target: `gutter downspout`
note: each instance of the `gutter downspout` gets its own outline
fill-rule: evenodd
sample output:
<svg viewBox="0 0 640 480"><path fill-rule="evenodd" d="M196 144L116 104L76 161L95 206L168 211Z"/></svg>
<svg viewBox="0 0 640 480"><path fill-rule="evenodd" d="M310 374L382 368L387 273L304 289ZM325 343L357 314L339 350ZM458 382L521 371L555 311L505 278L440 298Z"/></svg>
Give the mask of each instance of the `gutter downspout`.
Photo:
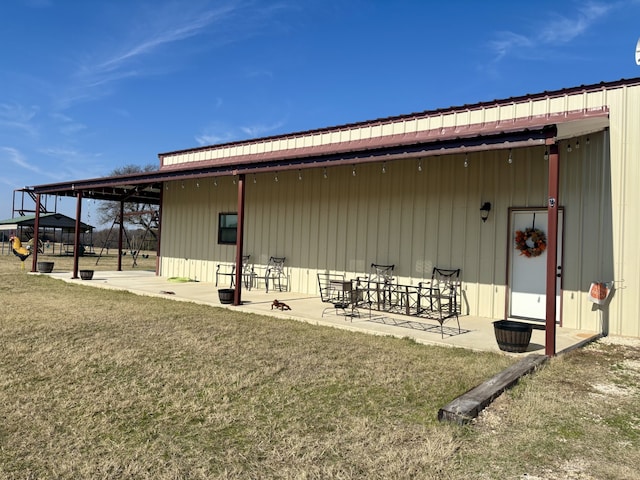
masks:
<svg viewBox="0 0 640 480"><path fill-rule="evenodd" d="M558 227L559 195L559 149L557 143L552 143L549 147L548 172L548 201L547 210L548 216L547 249L546 282L546 314L545 337L545 354L549 357L556 356L556 294L558 277L561 273L557 271Z"/></svg>
<svg viewBox="0 0 640 480"><path fill-rule="evenodd" d="M242 304L241 292L242 288L243 266L242 258L243 256L243 246L244 234L243 230L244 220L245 196L245 174L240 174L238 180L238 209L236 248L235 271L235 287L233 305L238 306Z"/></svg>

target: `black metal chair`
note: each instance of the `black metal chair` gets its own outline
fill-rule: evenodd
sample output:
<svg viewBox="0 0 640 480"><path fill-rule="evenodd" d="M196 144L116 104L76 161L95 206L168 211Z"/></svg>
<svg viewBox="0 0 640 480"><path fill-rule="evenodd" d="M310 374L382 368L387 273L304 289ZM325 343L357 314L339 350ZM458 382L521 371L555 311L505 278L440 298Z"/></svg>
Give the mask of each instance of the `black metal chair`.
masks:
<svg viewBox="0 0 640 480"><path fill-rule="evenodd" d="M367 277L367 286L368 300L372 305L376 305L377 309L387 311L391 310L397 302L393 301L393 293L397 291L394 287L395 280L394 275L395 264L389 265L372 263L370 272Z"/></svg>
<svg viewBox="0 0 640 480"><path fill-rule="evenodd" d="M322 302L332 304L324 309L321 316L323 317L327 311L333 310L337 315L340 310L344 316L352 318L360 315L359 309L367 305L367 303L364 298L364 291L354 287L350 280L345 280L345 274L318 273L318 282Z"/></svg>
<svg viewBox="0 0 640 480"><path fill-rule="evenodd" d="M218 287L219 276L230 276L230 288L233 288L235 284L235 264L227 263L217 264L216 273L216 277L215 286ZM253 270L249 263L250 259L250 255L246 255L242 257L242 275L244 279L246 288L250 289L250 284L247 283L247 273ZM251 274L250 277L252 281L253 281Z"/></svg>
<svg viewBox="0 0 640 480"><path fill-rule="evenodd" d="M244 283L246 289L249 290L253 287L256 281L256 276L253 265L250 262L250 254L242 257L242 276Z"/></svg>
<svg viewBox="0 0 640 480"><path fill-rule="evenodd" d="M285 263L286 257L275 257L271 256L269 260L266 270L265 275L265 282L266 292L269 293L269 283L271 279L274 289L277 284L278 291L282 291L282 281L284 278L285 284L285 289L287 286L286 282L287 278L284 265Z"/></svg>
<svg viewBox="0 0 640 480"><path fill-rule="evenodd" d="M455 318L457 322L459 333L461 332L459 317L459 310L458 297L460 293L460 269L446 269L434 267L432 273L431 281L418 283L418 295L420 304L418 313L427 317L439 321L441 328L441 336L444 337L444 330L443 325L446 320L450 318Z"/></svg>

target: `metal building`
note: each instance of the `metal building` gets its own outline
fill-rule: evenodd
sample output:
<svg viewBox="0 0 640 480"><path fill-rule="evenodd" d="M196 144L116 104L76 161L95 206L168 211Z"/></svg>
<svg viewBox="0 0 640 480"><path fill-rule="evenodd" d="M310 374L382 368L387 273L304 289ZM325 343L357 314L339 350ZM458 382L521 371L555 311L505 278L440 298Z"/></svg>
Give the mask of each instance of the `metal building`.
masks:
<svg viewBox="0 0 640 480"><path fill-rule="evenodd" d="M572 328L640 337L640 255L636 245L640 191L636 186L640 164L640 78L552 91L290 134L159 154L160 171L120 177L83 180L31 187L35 193L127 201L145 201L162 205L158 274L213 282L219 262L240 263L241 255L250 255L256 270L264 267L271 256L286 257L287 289L317 296L317 272L343 272L352 277L366 274L371 263L393 263L400 282L416 283L430 277L433 266L461 268L462 313L491 319L510 317L535 319ZM545 233L544 251L538 256L521 256L516 236L530 227ZM587 300L592 282L605 282L613 292L603 306ZM234 217L238 219L236 244L220 241L221 230L233 226ZM491 205L485 222L481 217L481 206Z"/></svg>

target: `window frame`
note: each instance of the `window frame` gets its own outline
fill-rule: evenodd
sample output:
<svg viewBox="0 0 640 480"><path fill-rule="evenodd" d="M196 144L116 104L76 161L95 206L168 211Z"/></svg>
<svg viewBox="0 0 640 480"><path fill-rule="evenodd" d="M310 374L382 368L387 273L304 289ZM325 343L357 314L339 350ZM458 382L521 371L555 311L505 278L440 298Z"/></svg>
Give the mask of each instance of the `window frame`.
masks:
<svg viewBox="0 0 640 480"><path fill-rule="evenodd" d="M237 242L237 238L238 216L237 212L219 212L218 217L218 244L223 245L235 245ZM235 218L235 222L233 222L233 226L228 226L230 222L228 217L232 216L236 217ZM228 240L228 235L232 235L233 241Z"/></svg>

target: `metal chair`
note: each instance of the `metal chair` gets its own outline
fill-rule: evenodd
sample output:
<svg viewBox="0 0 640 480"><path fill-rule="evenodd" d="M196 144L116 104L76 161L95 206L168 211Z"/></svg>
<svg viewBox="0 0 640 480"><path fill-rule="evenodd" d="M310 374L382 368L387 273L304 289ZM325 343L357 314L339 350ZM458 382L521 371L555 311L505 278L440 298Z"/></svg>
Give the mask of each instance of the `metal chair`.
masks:
<svg viewBox="0 0 640 480"><path fill-rule="evenodd" d="M242 256L242 276L244 283L246 289L250 291L256 281L256 276L253 265L250 262L250 255Z"/></svg>
<svg viewBox="0 0 640 480"><path fill-rule="evenodd" d="M440 324L442 338L444 334L443 325L447 319L455 317L458 325L459 334L461 331L459 317L458 297L460 288L460 269L446 269L434 267L432 273L431 281L418 283L418 293L420 305L419 310L419 315L424 315L431 319L437 320Z"/></svg>
<svg viewBox="0 0 640 480"><path fill-rule="evenodd" d="M233 288L235 285L235 264L226 263L224 264L218 264L216 270L216 278L215 285L217 288L218 284L219 276L230 276L230 288ZM247 278L246 276L248 272L253 270L249 263L250 259L250 255L246 255L242 257L242 275L245 281L245 285L250 290L250 286L247 283Z"/></svg>
<svg viewBox="0 0 640 480"><path fill-rule="evenodd" d="M376 304L378 310L383 310L388 311L398 302L392 302L392 294L396 290L393 286L395 282L394 273L395 264L385 265L372 263L370 272L367 278L367 283L368 301L372 304Z"/></svg>
<svg viewBox="0 0 640 480"><path fill-rule="evenodd" d="M321 316L323 317L326 312L333 310L337 315L340 310L344 316L353 319L354 316L360 316L359 309L367 304L364 299L363 290L354 287L350 280L345 280L345 274L318 273L318 282L322 302L332 304L324 309Z"/></svg>
<svg viewBox="0 0 640 480"><path fill-rule="evenodd" d="M287 257L275 257L271 256L269 260L266 270L264 279L265 279L266 292L269 293L269 282L271 278L274 288L277 282L277 287L279 291L282 291L282 279L286 280L287 278L284 266L285 261Z"/></svg>

